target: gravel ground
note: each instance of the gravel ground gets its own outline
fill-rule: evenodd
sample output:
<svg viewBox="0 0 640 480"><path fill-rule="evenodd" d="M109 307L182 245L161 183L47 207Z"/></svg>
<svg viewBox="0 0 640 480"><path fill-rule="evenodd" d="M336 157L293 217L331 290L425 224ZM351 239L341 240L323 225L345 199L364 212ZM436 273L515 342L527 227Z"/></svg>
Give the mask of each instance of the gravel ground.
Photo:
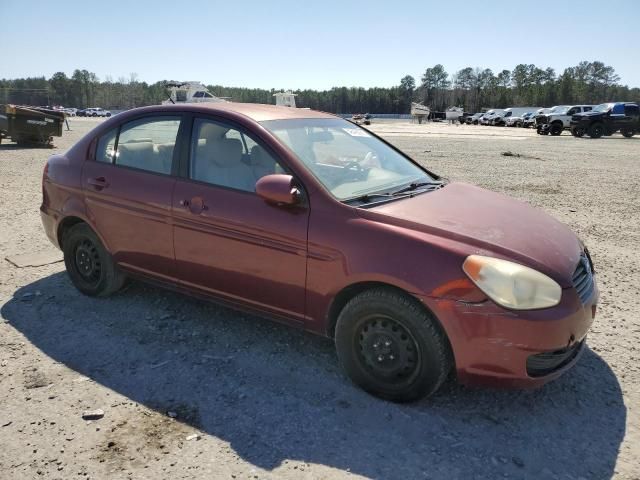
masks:
<svg viewBox="0 0 640 480"><path fill-rule="evenodd" d="M570 225L591 248L602 296L587 350L576 367L560 379L536 391L472 389L449 383L434 398L402 406L375 399L351 385L339 368L331 341L137 282L110 299L89 299L73 289L60 262L41 267L17 268L5 261L4 256L52 250L39 223L40 178L47 155L65 150L100 120L77 118L70 121L72 130L56 141L57 149L20 149L9 143L0 147L0 479L134 478L138 479L231 478L339 479L357 477L387 479L516 478L573 479L640 478L640 369L640 309L637 304L640 281L640 138L626 139L616 136L599 140L539 137L531 130L398 122L376 123L370 127L436 172L523 199ZM103 419L83 420L84 410L103 409Z"/></svg>

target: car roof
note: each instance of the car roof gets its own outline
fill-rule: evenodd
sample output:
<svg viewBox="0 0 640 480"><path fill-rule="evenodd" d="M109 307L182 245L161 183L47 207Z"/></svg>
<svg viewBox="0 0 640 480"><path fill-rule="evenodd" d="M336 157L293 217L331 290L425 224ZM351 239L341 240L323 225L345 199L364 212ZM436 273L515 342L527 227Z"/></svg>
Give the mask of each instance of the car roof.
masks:
<svg viewBox="0 0 640 480"><path fill-rule="evenodd" d="M167 110L171 110L175 109L205 112L234 112L250 118L257 122L272 120L301 119L316 118L336 118L336 115L304 108L296 108L264 104L225 102L213 102L209 103L203 103L168 105L165 106Z"/></svg>

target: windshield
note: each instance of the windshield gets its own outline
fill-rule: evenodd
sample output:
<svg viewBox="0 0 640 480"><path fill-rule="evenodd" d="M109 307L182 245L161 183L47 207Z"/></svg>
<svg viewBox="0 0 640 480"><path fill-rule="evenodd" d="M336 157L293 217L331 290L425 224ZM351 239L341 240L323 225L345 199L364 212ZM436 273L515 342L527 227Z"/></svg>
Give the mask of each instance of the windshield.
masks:
<svg viewBox="0 0 640 480"><path fill-rule="evenodd" d="M296 119L266 121L260 122L296 154L296 155L322 184L339 200L345 200L375 193L385 193L413 183L431 182L435 179L404 156L372 135L366 130L342 119Z"/></svg>
<svg viewBox="0 0 640 480"><path fill-rule="evenodd" d="M597 112L602 112L600 113L606 112L610 109L612 104L608 103L604 103L606 104L602 104L598 105L592 109L592 111Z"/></svg>

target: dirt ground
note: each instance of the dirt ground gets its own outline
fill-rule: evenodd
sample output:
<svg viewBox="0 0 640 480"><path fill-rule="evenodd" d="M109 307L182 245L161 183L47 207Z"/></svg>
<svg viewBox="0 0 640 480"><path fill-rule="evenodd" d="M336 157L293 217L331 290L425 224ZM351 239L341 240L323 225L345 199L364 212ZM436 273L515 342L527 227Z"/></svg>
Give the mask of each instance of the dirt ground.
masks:
<svg viewBox="0 0 640 480"><path fill-rule="evenodd" d="M70 119L72 131L63 133L55 149L21 149L6 143L0 145L0 473L1 479L184 479L188 478L289 479L327 479L360 478L393 479L514 478L575 479L640 478L640 290L640 138L627 139L617 136L598 140L537 136L532 130L399 122L376 122L370 127L429 167L453 180L466 181L528 201L571 226L588 245L595 262L601 294L598 315L588 339L589 347L575 368L560 379L536 391L469 389L449 383L434 398L402 406L375 399L353 386L340 370L331 341L137 282L110 299L90 299L78 293L69 282L62 263L19 269L3 259L9 255L52 251L40 225L41 173L49 154L63 152L101 120ZM82 420L84 410L103 409L103 419Z"/></svg>

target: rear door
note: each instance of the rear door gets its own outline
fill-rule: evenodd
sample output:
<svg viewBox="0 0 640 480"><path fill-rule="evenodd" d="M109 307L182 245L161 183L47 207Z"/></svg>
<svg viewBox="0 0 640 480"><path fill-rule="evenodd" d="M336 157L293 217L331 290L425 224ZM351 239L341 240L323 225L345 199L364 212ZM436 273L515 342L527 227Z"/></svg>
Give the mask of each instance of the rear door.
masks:
<svg viewBox="0 0 640 480"><path fill-rule="evenodd" d="M264 175L284 172L283 166L267 149L244 130L222 121L205 118L194 118L191 139L185 158L184 178L179 179L175 186L172 205L177 278L185 284L230 301L269 312L276 315L303 320L305 293L308 213L308 207L285 208L268 204L255 193L255 182Z"/></svg>
<svg viewBox="0 0 640 480"><path fill-rule="evenodd" d="M628 104L624 106L624 111L625 117L624 124L620 126L630 128L636 130L640 127L640 106L633 104Z"/></svg>
<svg viewBox="0 0 640 480"><path fill-rule="evenodd" d="M139 118L120 125L109 131L99 138L92 158L85 163L82 173L87 208L90 216L105 244L117 263L130 270L162 277L168 280L172 279L174 262L173 239L170 218L172 195L176 180L172 173L174 169L174 154L182 119L180 115L168 115L157 114Z"/></svg>

